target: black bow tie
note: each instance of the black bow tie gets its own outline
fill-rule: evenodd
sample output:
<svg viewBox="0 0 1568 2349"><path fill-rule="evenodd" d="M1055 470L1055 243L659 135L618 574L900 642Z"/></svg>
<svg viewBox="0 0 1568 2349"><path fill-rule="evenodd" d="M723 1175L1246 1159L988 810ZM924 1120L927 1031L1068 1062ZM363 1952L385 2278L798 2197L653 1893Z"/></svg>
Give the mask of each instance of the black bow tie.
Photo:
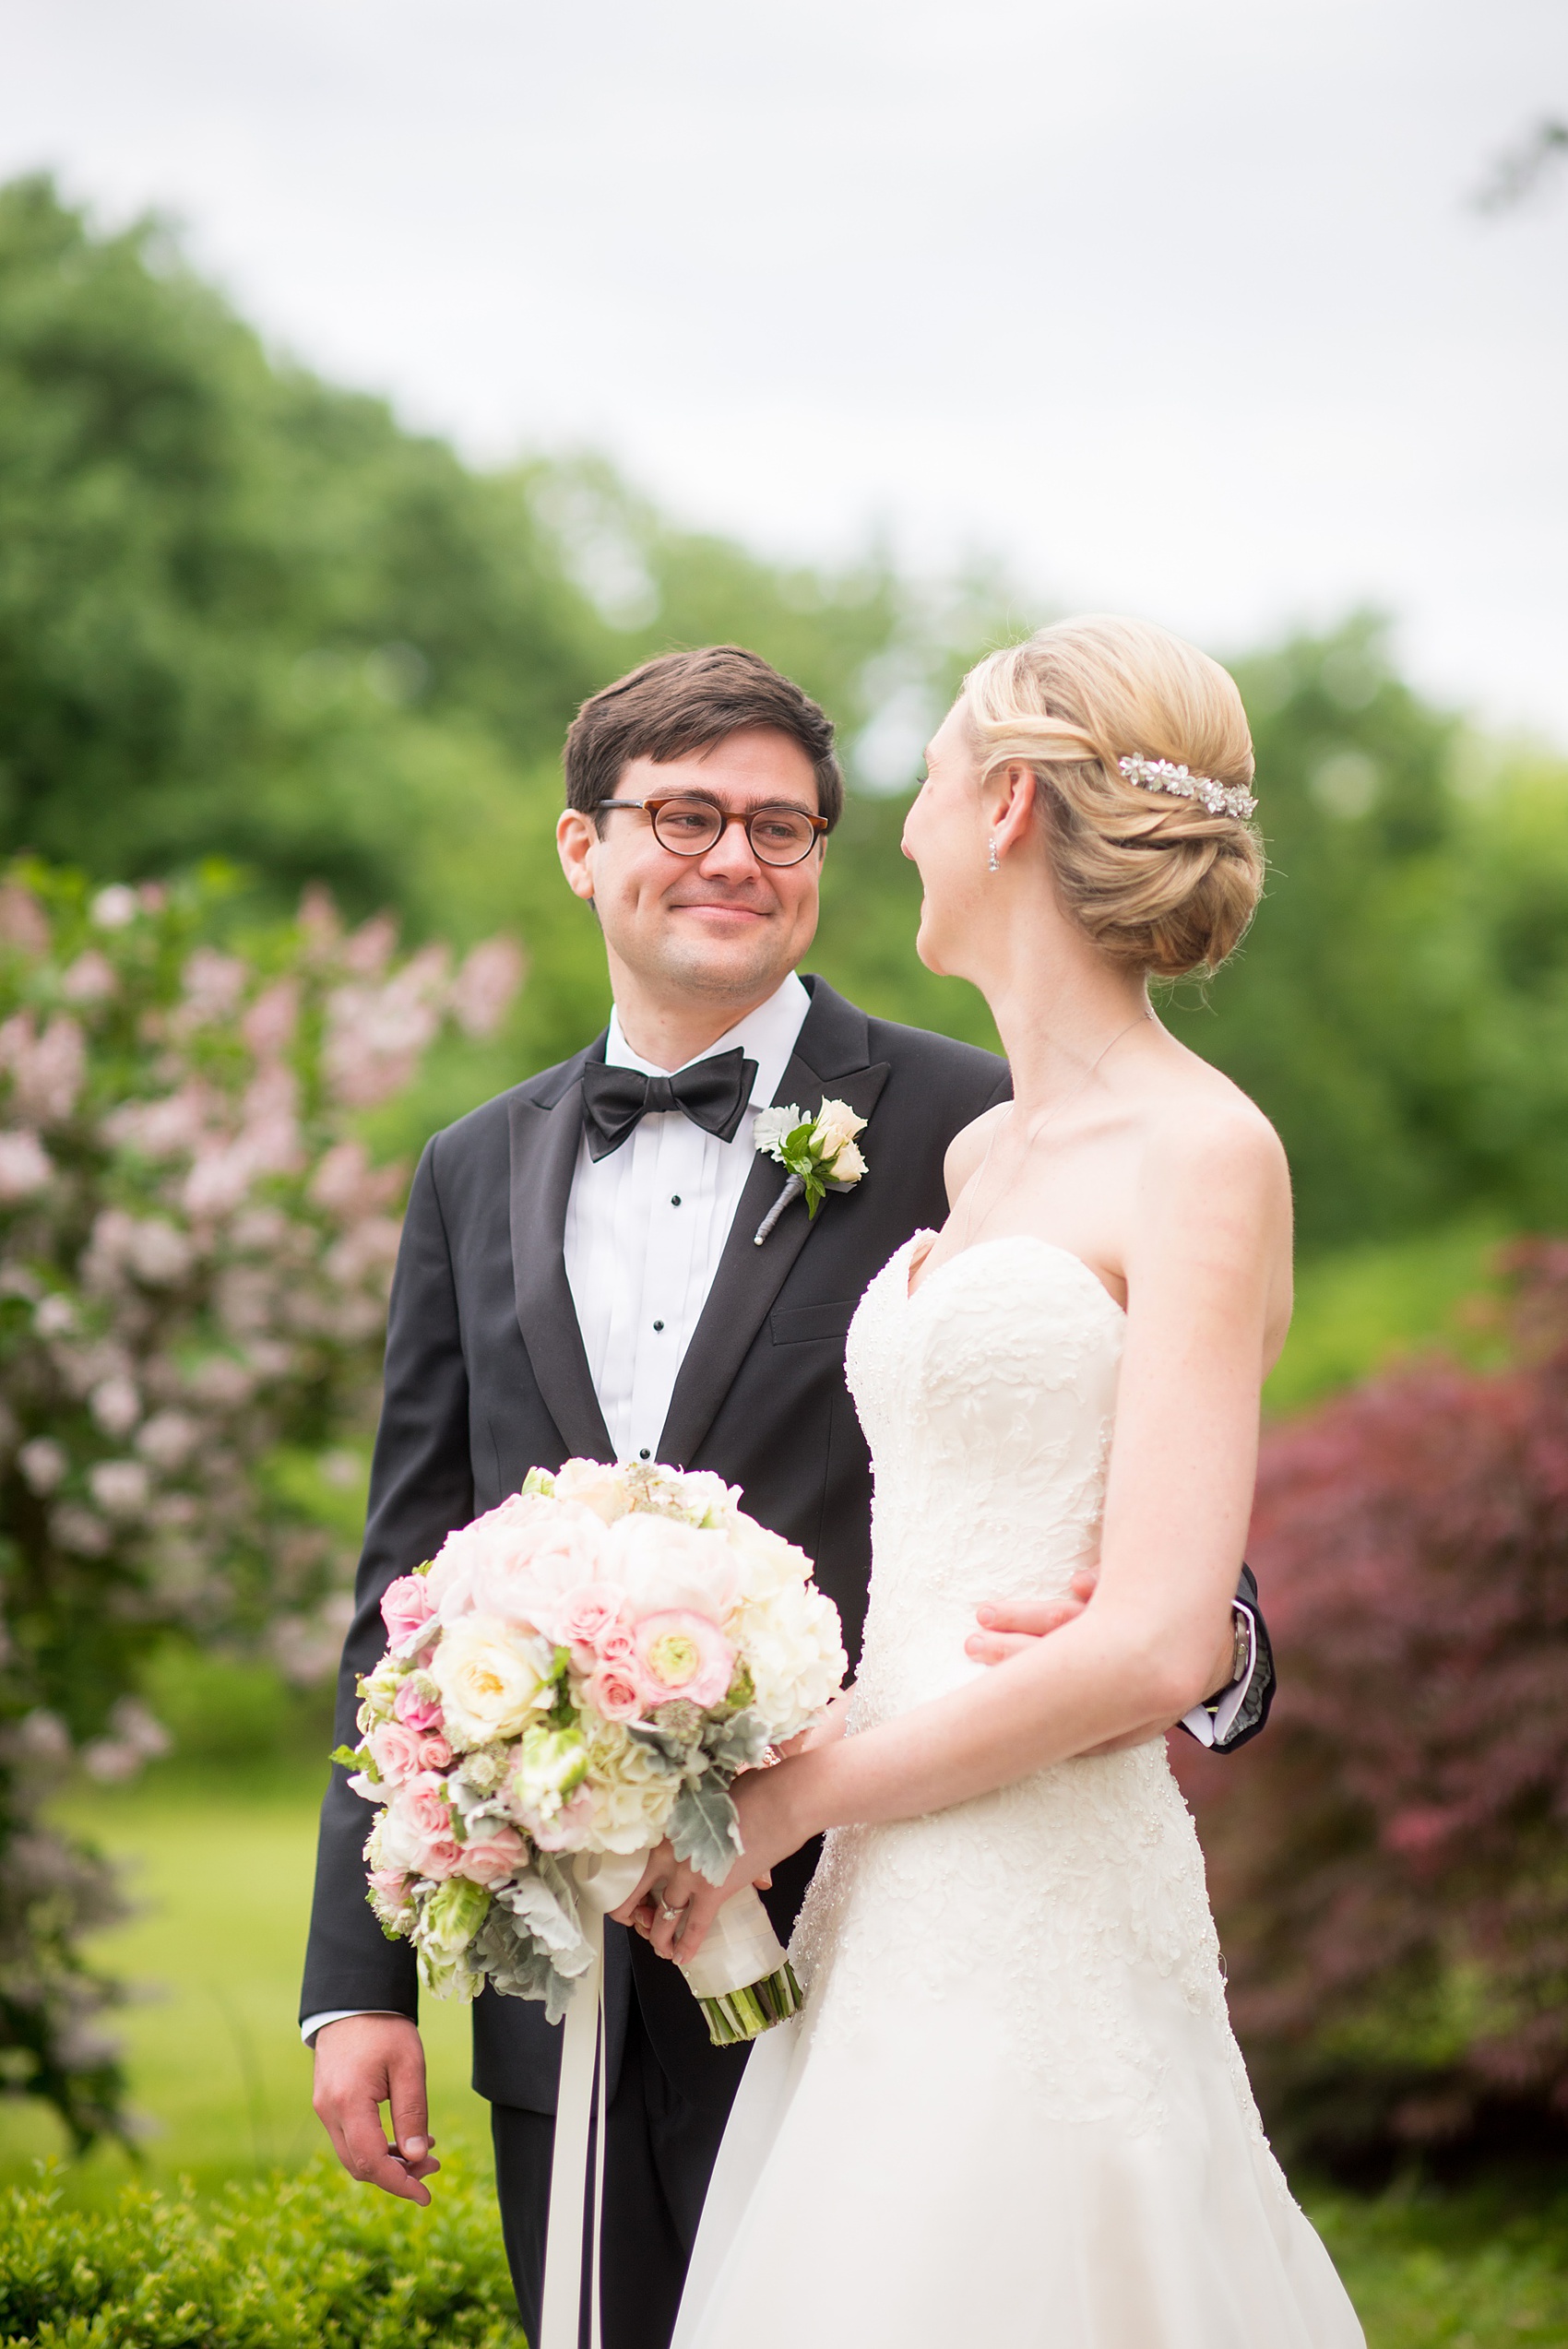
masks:
<svg viewBox="0 0 1568 2349"><path fill-rule="evenodd" d="M669 1077L646 1075L635 1070L590 1061L583 1070L583 1104L590 1157L597 1163L625 1142L646 1113L679 1111L703 1130L727 1142L734 1137L750 1097L758 1065L737 1048L695 1063Z"/></svg>

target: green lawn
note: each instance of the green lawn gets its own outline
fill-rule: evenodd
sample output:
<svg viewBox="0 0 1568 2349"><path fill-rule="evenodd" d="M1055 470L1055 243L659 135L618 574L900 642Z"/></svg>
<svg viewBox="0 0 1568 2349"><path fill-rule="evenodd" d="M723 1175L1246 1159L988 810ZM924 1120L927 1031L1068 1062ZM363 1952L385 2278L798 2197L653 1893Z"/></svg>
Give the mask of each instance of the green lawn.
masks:
<svg viewBox="0 0 1568 2349"><path fill-rule="evenodd" d="M310 2060L293 2029L298 1967L308 1904L314 1838L315 1774L283 1769L261 1780L185 1764L154 1773L141 1786L74 1799L71 1811L129 1864L140 1914L104 1938L99 1955L137 1987L125 2019L135 2103L147 2118L145 2175L163 2184L187 2174L203 2195L275 2169L300 2170L323 2142L308 2102ZM1568 2343L1568 2206L1516 2201L1497 2190L1455 2198L1387 2198L1378 2202L1305 2193L1363 2315L1372 2349L1480 2349ZM486 2110L468 2087L467 2012L433 2003L425 2014L436 2137L482 2185L490 2167ZM13 2104L0 2106L0 2184L30 2183L36 2158L61 2150L61 2135L45 2111ZM103 2148L64 2177L66 2202L102 2210L132 2171L122 2153ZM406 2230L411 2258L440 2220L403 2205L388 2223Z"/></svg>
<svg viewBox="0 0 1568 2349"><path fill-rule="evenodd" d="M94 1956L135 1989L119 2026L127 2046L134 2105L145 2122L145 2169L158 2179L191 2175L203 2189L279 2166L295 2170L327 2143L309 2105L311 2061L294 2024L314 1857L316 1774L281 1770L258 1781L215 1771L200 1776L188 1765L156 1773L140 1787L101 1791L66 1806L68 1819L124 1859L137 1915L100 1940ZM468 2010L430 2000L422 2019L431 2074L434 2132L443 2145L462 2146L473 2164L489 2162L488 2108L469 2089ZM0 2106L0 2180L30 2178L33 2159L64 2149L64 2136L45 2109L9 2102ZM124 2153L105 2146L75 2175L100 2194L133 2173Z"/></svg>

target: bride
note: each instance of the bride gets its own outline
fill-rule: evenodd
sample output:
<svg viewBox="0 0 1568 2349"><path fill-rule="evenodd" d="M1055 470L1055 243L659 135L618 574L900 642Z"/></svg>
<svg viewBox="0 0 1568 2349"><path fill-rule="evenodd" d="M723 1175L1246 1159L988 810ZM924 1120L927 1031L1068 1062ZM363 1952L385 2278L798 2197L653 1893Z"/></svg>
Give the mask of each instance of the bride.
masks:
<svg viewBox="0 0 1568 2349"><path fill-rule="evenodd" d="M903 841L922 879L921 960L981 988L1008 1053L1016 1097L960 1134L948 1155L949 1221L901 1248L870 1287L849 1334L848 1372L875 1462L874 1569L859 1684L801 1751L737 1785L745 1855L721 1889L659 1852L627 1914L664 1956L690 1957L723 1899L825 1829L828 1839L792 1944L806 2010L754 2050L711 2187L676 2334L676 2349L918 2349L943 2341L1048 2349L1353 2349L1363 2338L1347 2296L1268 2150L1228 2019L1200 1851L1158 1733L1203 1697L1228 1618L1253 1500L1261 1383L1282 1347L1291 1306L1289 1185L1282 1148L1264 1117L1228 1080L1170 1037L1149 1005L1146 979L1217 967L1245 931L1262 885L1248 723L1229 675L1181 639L1126 619L1067 621L980 663L934 738ZM1046 1598L1097 1566L1095 1597L1075 1622L988 1670L966 1651L976 1600Z"/></svg>

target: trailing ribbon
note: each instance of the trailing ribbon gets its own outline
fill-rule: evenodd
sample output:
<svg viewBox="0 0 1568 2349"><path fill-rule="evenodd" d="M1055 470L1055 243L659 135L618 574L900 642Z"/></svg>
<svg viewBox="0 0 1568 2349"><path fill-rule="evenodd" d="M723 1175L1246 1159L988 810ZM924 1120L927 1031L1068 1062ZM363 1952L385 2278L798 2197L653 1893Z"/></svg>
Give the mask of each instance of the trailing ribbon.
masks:
<svg viewBox="0 0 1568 2349"><path fill-rule="evenodd" d="M647 1864L647 1851L629 1856L577 1854L571 1862L581 1928L590 1952L589 1967L576 1981L565 2014L555 2124L539 2349L579 2349L586 2212L588 2205L589 2135L594 2139L590 2242L591 2266L589 2349L601 2349L600 2307L603 2189L607 2120L606 2046L603 1989L604 1918L634 1892ZM682 1968L704 2011L714 2044L742 2044L799 2011L800 1987L754 1889L745 1886L718 1911L701 1951Z"/></svg>
<svg viewBox="0 0 1568 2349"><path fill-rule="evenodd" d="M593 2170L591 2231L590 2349L600 2349L600 2271L607 2106L603 1984L604 1917L634 1892L646 1864L646 1852L629 1856L577 1855L572 1863L581 1926L591 1952L588 1969L576 1980L564 2019L552 2161L539 2349L579 2349L585 2220L588 2193L588 2160L597 2082L598 2123Z"/></svg>

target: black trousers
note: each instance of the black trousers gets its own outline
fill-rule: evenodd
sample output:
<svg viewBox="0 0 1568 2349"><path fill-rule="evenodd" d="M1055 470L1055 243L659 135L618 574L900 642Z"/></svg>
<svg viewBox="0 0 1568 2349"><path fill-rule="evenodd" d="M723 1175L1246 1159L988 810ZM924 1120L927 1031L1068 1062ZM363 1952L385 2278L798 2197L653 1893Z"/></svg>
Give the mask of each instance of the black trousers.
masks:
<svg viewBox="0 0 1568 2349"><path fill-rule="evenodd" d="M600 2282L603 2349L668 2349L706 2193L724 2129L728 2107L685 2097L673 2085L650 2046L634 1998L619 2079L608 2114ZM491 2107L497 2188L505 2247L522 2324L531 2344L538 2342L554 2131L553 2118L498 2103ZM737 2086L742 2066L729 2050Z"/></svg>

